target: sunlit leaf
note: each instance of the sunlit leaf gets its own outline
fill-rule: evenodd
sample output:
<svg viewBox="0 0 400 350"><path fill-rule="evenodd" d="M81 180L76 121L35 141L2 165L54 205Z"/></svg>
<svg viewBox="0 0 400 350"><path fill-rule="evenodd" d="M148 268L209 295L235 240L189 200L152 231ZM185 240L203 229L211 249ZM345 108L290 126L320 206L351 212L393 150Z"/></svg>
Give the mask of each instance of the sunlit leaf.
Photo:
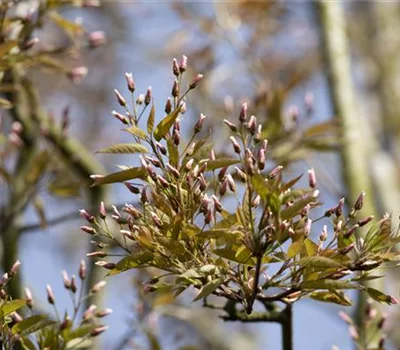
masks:
<svg viewBox="0 0 400 350"><path fill-rule="evenodd" d="M147 135L145 131L136 126L130 126L130 127L123 130L143 140L146 140L146 137Z"/></svg>
<svg viewBox="0 0 400 350"><path fill-rule="evenodd" d="M21 299L15 299L5 304L0 307L0 318L1 318L10 314L13 312L18 310L25 306L26 306L26 301Z"/></svg>
<svg viewBox="0 0 400 350"><path fill-rule="evenodd" d="M213 293L224 281L224 279L223 277L219 277L221 278L214 279L202 287L199 293L193 300L193 301L197 301L202 299Z"/></svg>
<svg viewBox="0 0 400 350"><path fill-rule="evenodd" d="M172 138L168 136L166 136L169 159L170 164L176 167L178 164L179 153L178 152L178 148L175 144Z"/></svg>
<svg viewBox="0 0 400 350"><path fill-rule="evenodd" d="M25 335L30 334L50 325L51 325L57 322L53 321L52 321L47 318L47 316L43 315L34 315L30 317L22 320L14 325L11 330L13 335L17 333L21 335Z"/></svg>
<svg viewBox="0 0 400 350"><path fill-rule="evenodd" d="M0 45L0 57L4 56L5 54L9 53L9 51L18 45L18 41L16 40L8 40L1 44ZM1 108L1 104L0 106Z"/></svg>
<svg viewBox="0 0 400 350"><path fill-rule="evenodd" d="M344 267L343 265L332 259L322 256L311 256L309 257L305 257L296 262L299 265L303 267L307 267L320 268L324 269L327 268L335 268L335 269Z"/></svg>
<svg viewBox="0 0 400 350"><path fill-rule="evenodd" d="M113 183L122 182L133 179L139 178L143 178L145 177L147 173L145 169L141 167L135 167L129 169L114 173L108 175L101 178L95 179L95 183L92 185L94 186Z"/></svg>
<svg viewBox="0 0 400 350"><path fill-rule="evenodd" d="M154 131L154 138L158 141L160 141L166 134L170 129L176 120L179 115L180 111L179 107L165 117L157 126Z"/></svg>
<svg viewBox="0 0 400 350"><path fill-rule="evenodd" d="M381 302L383 302L389 304L397 304L398 302L391 296L387 295L380 291L373 288L366 288L366 291L370 297L376 301Z"/></svg>
<svg viewBox="0 0 400 350"><path fill-rule="evenodd" d="M147 130L150 135L153 132L155 119L155 108L154 103L151 108L149 116L147 122Z"/></svg>
<svg viewBox="0 0 400 350"><path fill-rule="evenodd" d="M288 249L287 253L287 257L289 258L293 258L294 257L300 253L304 246L304 240L300 239L302 240L298 240L292 243L291 244Z"/></svg>
<svg viewBox="0 0 400 350"><path fill-rule="evenodd" d="M109 274L111 275L115 275L127 270L140 267L143 267L145 264L153 259L153 254L147 251L141 251L143 252L133 254L125 257L122 259L117 263L115 268L111 270Z"/></svg>
<svg viewBox="0 0 400 350"><path fill-rule="evenodd" d="M148 151L146 147L140 144L134 143L127 143L125 144L116 144L106 148L97 151L97 153L118 154L128 154L143 153L147 153Z"/></svg>
<svg viewBox="0 0 400 350"><path fill-rule="evenodd" d="M350 289L360 289L361 287L357 284L347 281L338 280L326 279L322 279L324 280L306 281L301 284L301 288L306 289L327 289L331 290Z"/></svg>
<svg viewBox="0 0 400 350"><path fill-rule="evenodd" d="M340 305L347 306L351 306L352 304L351 300L342 292L338 291L333 292L323 291L316 291L309 294L312 299L324 302L334 303Z"/></svg>
<svg viewBox="0 0 400 350"><path fill-rule="evenodd" d="M12 108L12 103L6 99L2 98L0 98L0 109L8 109Z"/></svg>

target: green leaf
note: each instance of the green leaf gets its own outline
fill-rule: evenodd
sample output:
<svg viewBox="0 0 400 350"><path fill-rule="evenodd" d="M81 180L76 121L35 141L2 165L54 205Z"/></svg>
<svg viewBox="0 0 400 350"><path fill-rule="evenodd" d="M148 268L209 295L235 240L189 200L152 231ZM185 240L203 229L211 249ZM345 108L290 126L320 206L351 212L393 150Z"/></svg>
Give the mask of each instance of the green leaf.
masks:
<svg viewBox="0 0 400 350"><path fill-rule="evenodd" d="M376 301L381 302L383 302L389 304L397 304L398 302L396 299L391 296L387 295L380 291L373 288L366 288L366 291L370 297Z"/></svg>
<svg viewBox="0 0 400 350"><path fill-rule="evenodd" d="M240 162L240 160L232 158L217 158L219 159L212 160L208 160L207 163L207 171L212 171L221 168L228 167L228 166L236 164Z"/></svg>
<svg viewBox="0 0 400 350"><path fill-rule="evenodd" d="M143 140L146 140L146 137L147 135L145 131L136 126L132 126L123 130Z"/></svg>
<svg viewBox="0 0 400 350"><path fill-rule="evenodd" d="M312 299L324 302L334 303L340 305L347 306L351 306L352 304L351 300L342 292L338 291L333 292L323 291L316 291L309 294Z"/></svg>
<svg viewBox="0 0 400 350"><path fill-rule="evenodd" d="M13 312L18 310L25 306L26 306L26 301L21 299L15 299L5 304L0 307L0 318L4 317L12 313Z"/></svg>
<svg viewBox="0 0 400 350"><path fill-rule="evenodd" d="M267 196L270 191L268 184L268 181L260 174L256 174L252 176L251 177L251 183L254 189L261 198L264 204L266 202L267 198Z"/></svg>
<svg viewBox="0 0 400 350"><path fill-rule="evenodd" d="M37 349L34 343L27 337L21 337L23 338L19 338L20 343L21 343L23 349L26 350L37 350Z"/></svg>
<svg viewBox="0 0 400 350"><path fill-rule="evenodd" d="M305 257L295 263L303 267L308 267L324 269L329 268L343 268L344 266L338 262L332 259L326 257L320 256L312 256L308 257Z"/></svg>
<svg viewBox="0 0 400 350"><path fill-rule="evenodd" d="M281 216L282 220L286 220L294 217L301 212L306 205L312 202L316 202L316 198L311 195L308 195L307 197L299 199L290 206L286 208L281 211Z"/></svg>
<svg viewBox="0 0 400 350"><path fill-rule="evenodd" d="M153 102L152 108L151 108L147 123L147 130L150 135L152 133L154 128L155 114L155 107Z"/></svg>
<svg viewBox="0 0 400 350"><path fill-rule="evenodd" d="M292 258L299 254L303 248L304 246L304 240L301 239L294 242L290 245L287 252L287 256L288 258Z"/></svg>
<svg viewBox="0 0 400 350"><path fill-rule="evenodd" d="M145 178L145 177L147 173L145 169L141 167L136 167L114 173L108 175L101 178L95 179L95 184L94 182L93 186L122 182L133 179L137 178L141 178L141 179Z"/></svg>
<svg viewBox="0 0 400 350"><path fill-rule="evenodd" d="M155 129L154 134L154 138L158 141L160 141L165 136L172 126L179 115L180 111L180 107L179 107L169 114L159 123Z"/></svg>
<svg viewBox="0 0 400 350"><path fill-rule="evenodd" d="M70 341L77 338L82 338L90 333L92 330L98 326L94 324L89 324L91 325L84 325L72 330L68 330L67 332L63 332L63 336L64 340L69 341Z"/></svg>
<svg viewBox="0 0 400 350"><path fill-rule="evenodd" d="M176 167L178 165L178 161L179 157L178 148L173 141L171 137L167 136L169 137L166 137L169 160L170 164Z"/></svg>
<svg viewBox="0 0 400 350"><path fill-rule="evenodd" d="M17 333L21 335L25 335L33 333L39 330L48 326L56 323L56 322L48 319L47 316L43 315L34 315L19 322L14 325L11 330L13 335Z"/></svg>
<svg viewBox="0 0 400 350"><path fill-rule="evenodd" d="M213 293L224 281L224 277L220 277L209 282L201 288L200 292L199 293L193 300L193 301L197 301L202 299Z"/></svg>
<svg viewBox="0 0 400 350"><path fill-rule="evenodd" d="M118 154L127 154L144 153L148 153L148 151L146 147L140 144L134 143L130 143L128 144L116 144L112 146L97 151L97 153Z"/></svg>
<svg viewBox="0 0 400 350"><path fill-rule="evenodd" d="M118 262L115 268L111 270L109 274L111 275L115 275L120 273L124 271L140 267L143 267L148 262L152 260L154 256L153 255L153 254L147 251L143 251L138 253L137 253L125 257Z"/></svg>
<svg viewBox="0 0 400 350"><path fill-rule="evenodd" d="M361 289L360 285L347 281L336 280L328 279L323 279L325 280L308 281L301 283L301 288L306 289L327 289L331 290L344 289Z"/></svg>

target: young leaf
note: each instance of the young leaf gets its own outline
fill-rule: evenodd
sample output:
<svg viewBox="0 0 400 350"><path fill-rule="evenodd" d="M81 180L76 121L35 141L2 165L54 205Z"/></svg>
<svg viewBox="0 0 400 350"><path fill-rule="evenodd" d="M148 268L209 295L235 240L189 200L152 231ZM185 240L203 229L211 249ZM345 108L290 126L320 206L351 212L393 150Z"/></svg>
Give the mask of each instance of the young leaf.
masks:
<svg viewBox="0 0 400 350"><path fill-rule="evenodd" d="M158 141L160 141L166 134L170 129L174 123L178 116L180 112L180 108L179 107L165 117L157 126L154 131L154 138Z"/></svg>
<svg viewBox="0 0 400 350"><path fill-rule="evenodd" d="M112 146L97 151L97 153L118 154L126 154L143 153L147 153L148 151L146 147L140 144L132 143L130 144L116 144Z"/></svg>
<svg viewBox="0 0 400 350"><path fill-rule="evenodd" d="M205 285L202 288L199 293L193 300L194 302L202 299L213 293L223 282L224 281L223 277L220 277L209 282Z"/></svg>
<svg viewBox="0 0 400 350"><path fill-rule="evenodd" d="M47 319L47 316L43 315L34 315L19 322L14 325L11 330L13 335L17 333L21 335L25 335L30 334L39 330L55 323L57 322Z"/></svg>
<svg viewBox="0 0 400 350"><path fill-rule="evenodd" d="M152 133L154 128L155 114L155 107L153 103L151 110L150 111L150 112L147 123L147 130L150 135Z"/></svg>
<svg viewBox="0 0 400 350"><path fill-rule="evenodd" d="M0 318L1 318L10 314L15 311L19 310L20 309L26 305L26 301L21 299L15 299L5 304L0 307Z"/></svg>
<svg viewBox="0 0 400 350"><path fill-rule="evenodd" d="M145 140L147 135L145 131L136 126L132 126L123 130L143 140Z"/></svg>
<svg viewBox="0 0 400 350"><path fill-rule="evenodd" d="M346 306L350 306L353 304L352 303L344 293L339 291L334 292L322 291L316 291L312 293L311 292L310 296L312 299L324 302L334 303L340 305Z"/></svg>
<svg viewBox="0 0 400 350"><path fill-rule="evenodd" d="M153 259L153 254L147 251L142 251L142 252L132 255L127 256L122 259L119 261L114 269L110 271L110 275L115 275L127 270L135 268L141 267Z"/></svg>
<svg viewBox="0 0 400 350"><path fill-rule="evenodd" d="M309 257L305 257L298 261L297 264L303 267L308 267L324 269L327 268L335 268L335 269L344 267L343 265L332 259L326 257L320 256L311 256Z"/></svg>
<svg viewBox="0 0 400 350"><path fill-rule="evenodd" d="M391 296L387 295L380 291L373 288L366 288L366 290L369 296L376 301L381 302L383 302L389 304L396 304L398 303L396 299Z"/></svg>
<svg viewBox="0 0 400 350"><path fill-rule="evenodd" d="M144 168L140 167L135 167L129 169L114 173L108 175L101 178L95 179L95 183L92 185L94 186L114 183L118 182L122 182L133 179L137 178L141 178L143 179L146 175L147 173Z"/></svg>

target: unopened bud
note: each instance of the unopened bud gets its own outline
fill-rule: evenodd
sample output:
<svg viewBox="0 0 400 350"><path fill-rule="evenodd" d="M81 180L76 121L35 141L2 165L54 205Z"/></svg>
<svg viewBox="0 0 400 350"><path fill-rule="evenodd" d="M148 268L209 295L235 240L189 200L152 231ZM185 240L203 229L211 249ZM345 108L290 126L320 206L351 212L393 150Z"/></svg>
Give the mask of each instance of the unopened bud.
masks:
<svg viewBox="0 0 400 350"><path fill-rule="evenodd" d="M146 93L144 101L145 106L149 105L151 103L152 97L152 90L151 86L149 86Z"/></svg>
<svg viewBox="0 0 400 350"><path fill-rule="evenodd" d="M96 312L95 316L99 318L101 318L111 314L113 311L112 309L108 308L105 309L97 312Z"/></svg>
<svg viewBox="0 0 400 350"><path fill-rule="evenodd" d="M115 263L104 261L98 261L94 264L108 270L112 270L115 269L116 265Z"/></svg>
<svg viewBox="0 0 400 350"><path fill-rule="evenodd" d="M69 290L71 286L71 282L68 275L66 271L64 271L66 270L62 271L62 275L64 283L64 287L68 290Z"/></svg>
<svg viewBox="0 0 400 350"><path fill-rule="evenodd" d="M132 94L135 90L135 84L133 78L132 73L125 73L125 76L127 84L128 89Z"/></svg>
<svg viewBox="0 0 400 350"><path fill-rule="evenodd" d="M175 57L173 60L173 63L172 68L173 74L177 77L178 77L180 73L179 66L177 61Z"/></svg>
<svg viewBox="0 0 400 350"><path fill-rule="evenodd" d="M352 243L346 247L343 248L339 250L339 253L343 255L345 255L351 251L355 246L355 243L354 242Z"/></svg>
<svg viewBox="0 0 400 350"><path fill-rule="evenodd" d="M260 204L261 200L261 198L258 194L253 200L251 204L253 206L251 207L256 207Z"/></svg>
<svg viewBox="0 0 400 350"><path fill-rule="evenodd" d="M114 110L111 112L113 116L124 124L129 124L128 118L120 113L118 113L118 112Z"/></svg>
<svg viewBox="0 0 400 350"><path fill-rule="evenodd" d="M177 80L175 80L172 88L171 95L174 97L178 97L179 95L179 81Z"/></svg>
<svg viewBox="0 0 400 350"><path fill-rule="evenodd" d="M79 272L79 276L81 280L85 280L86 276L86 264L84 260L82 260L80 261Z"/></svg>
<svg viewBox="0 0 400 350"><path fill-rule="evenodd" d="M249 120L247 127L251 135L254 135L256 133L257 127L257 120L255 116L253 115L252 115Z"/></svg>
<svg viewBox="0 0 400 350"><path fill-rule="evenodd" d="M138 105L142 105L143 104L145 99L145 95L143 94L139 94L136 100L136 104Z"/></svg>
<svg viewBox="0 0 400 350"><path fill-rule="evenodd" d="M106 281L100 281L91 288L90 292L94 294L97 293L106 285Z"/></svg>
<svg viewBox="0 0 400 350"><path fill-rule="evenodd" d="M72 292L73 293L75 294L77 290L76 281L76 276L74 275L71 276L71 281L70 288Z"/></svg>
<svg viewBox="0 0 400 350"><path fill-rule="evenodd" d="M354 209L357 211L361 210L363 206L365 194L364 190L359 196L356 201L354 205Z"/></svg>
<svg viewBox="0 0 400 350"><path fill-rule="evenodd" d="M53 305L55 304L55 299L53 291L50 285L48 285L46 286L47 296L48 302Z"/></svg>
<svg viewBox="0 0 400 350"><path fill-rule="evenodd" d="M197 74L195 78L193 80L189 86L190 89L194 89L203 78L203 75L201 74Z"/></svg>
<svg viewBox="0 0 400 350"><path fill-rule="evenodd" d="M174 130L173 133L173 140L175 145L178 146L180 143L180 132L178 130Z"/></svg>
<svg viewBox="0 0 400 350"><path fill-rule="evenodd" d="M21 49L24 50L28 50L34 46L40 41L39 38L35 37L33 38L32 38L23 42Z"/></svg>
<svg viewBox="0 0 400 350"><path fill-rule="evenodd" d="M260 123L257 128L257 131L254 137L255 141L259 142L261 140L262 134L262 126Z"/></svg>
<svg viewBox="0 0 400 350"><path fill-rule="evenodd" d="M258 167L261 171L262 170L265 168L266 158L265 150L264 148L260 148L258 151L257 157Z"/></svg>
<svg viewBox="0 0 400 350"><path fill-rule="evenodd" d="M116 89L114 89L114 92L117 98L119 104L123 107L127 106L126 105L126 101L125 99L120 92Z"/></svg>
<svg viewBox="0 0 400 350"><path fill-rule="evenodd" d="M104 220L106 217L106 213L107 215L105 205L103 201L101 201L99 209L99 214L100 218Z"/></svg>
<svg viewBox="0 0 400 350"><path fill-rule="evenodd" d="M194 127L194 133L197 133L201 131L203 124L204 120L206 117L205 115L201 113Z"/></svg>
<svg viewBox="0 0 400 350"><path fill-rule="evenodd" d="M148 202L148 198L147 194L146 189L147 188L143 187L141 193L141 203L144 204Z"/></svg>
<svg viewBox="0 0 400 350"><path fill-rule="evenodd" d="M165 167L166 167L166 170L172 174L177 178L179 178L180 175L178 170L174 167L168 163L167 163Z"/></svg>
<svg viewBox="0 0 400 350"><path fill-rule="evenodd" d="M227 191L228 186L228 182L227 178L225 178L222 183L220 187L219 194L220 192L221 197L224 196Z"/></svg>
<svg viewBox="0 0 400 350"><path fill-rule="evenodd" d="M210 160L215 160L216 158L215 152L213 148L210 150L210 156L209 154Z"/></svg>
<svg viewBox="0 0 400 350"><path fill-rule="evenodd" d="M17 273L18 272L21 265L21 263L18 259L13 265L11 268L10 273L9 271L9 276L11 277Z"/></svg>
<svg viewBox="0 0 400 350"><path fill-rule="evenodd" d="M100 326L95 328L91 331L90 336L93 337L97 336L99 335L106 331L109 327L110 326Z"/></svg>
<svg viewBox="0 0 400 350"><path fill-rule="evenodd" d="M93 317L94 313L97 309L97 306L92 304L84 312L82 317L84 321L86 321Z"/></svg>
<svg viewBox="0 0 400 350"><path fill-rule="evenodd" d="M156 141L155 144L157 149L161 154L166 155L167 153L167 151L165 147L160 143Z"/></svg>
<svg viewBox="0 0 400 350"><path fill-rule="evenodd" d="M243 102L241 109L239 117L239 120L242 124L247 118L247 111L248 107L246 101L244 104Z"/></svg>
<svg viewBox="0 0 400 350"><path fill-rule="evenodd" d="M339 311L339 313L338 314L341 319L349 325L352 325L353 324L353 320L351 318L347 313L343 311Z"/></svg>
<svg viewBox="0 0 400 350"><path fill-rule="evenodd" d="M134 194L136 194L140 193L140 192L139 188L128 182L124 182L124 184L128 189L128 190Z"/></svg>
<svg viewBox="0 0 400 350"><path fill-rule="evenodd" d="M247 178L247 176L242 170L237 167L235 167L235 169L240 178L242 182L246 182Z"/></svg>
<svg viewBox="0 0 400 350"><path fill-rule="evenodd" d="M223 208L222 207L221 203L218 198L214 195L212 195L212 199L214 204L214 207L217 212L221 212Z"/></svg>
<svg viewBox="0 0 400 350"><path fill-rule="evenodd" d="M179 69L180 73L184 73L187 69L187 57L184 55L183 55L181 60L179 64Z"/></svg>
<svg viewBox="0 0 400 350"><path fill-rule="evenodd" d="M230 141L231 141L235 152L239 154L240 154L241 150L239 143L237 142L234 136L232 136L230 137Z"/></svg>
<svg viewBox="0 0 400 350"><path fill-rule="evenodd" d="M208 210L205 216L205 224L210 224L213 220L214 216L212 210Z"/></svg>
<svg viewBox="0 0 400 350"><path fill-rule="evenodd" d="M278 166L272 170L268 175L270 179L272 179L279 175L282 172L280 171L284 168L282 166Z"/></svg>
<svg viewBox="0 0 400 350"><path fill-rule="evenodd" d="M168 98L165 105L165 113L169 114L170 112L171 114L172 108L172 102L170 97L168 97Z"/></svg>
<svg viewBox="0 0 400 350"><path fill-rule="evenodd" d="M237 132L237 126L226 119L224 119L224 123L229 127L232 132Z"/></svg>
<svg viewBox="0 0 400 350"><path fill-rule="evenodd" d="M169 186L169 185L168 181L161 176L159 175L157 175L157 179L158 181L164 188L168 188Z"/></svg>
<svg viewBox="0 0 400 350"><path fill-rule="evenodd" d="M81 209L80 211L79 209L79 212L82 218L83 218L89 222L89 223L93 223L95 220L94 216L90 215L85 209Z"/></svg>
<svg viewBox="0 0 400 350"><path fill-rule="evenodd" d="M29 308L32 309L34 304L33 297L30 289L29 288L25 288L24 291L26 303Z"/></svg>
<svg viewBox="0 0 400 350"><path fill-rule="evenodd" d="M88 71L87 67L83 66L79 66L81 67L76 67L71 70L71 71L67 73L68 77L71 79L74 84L80 84L84 78L85 78L88 73Z"/></svg>
<svg viewBox="0 0 400 350"><path fill-rule="evenodd" d="M343 212L343 208L345 199L343 198L341 198L338 204L335 209L335 214L337 217L341 216Z"/></svg>
<svg viewBox="0 0 400 350"><path fill-rule="evenodd" d="M359 227L363 227L364 226L374 219L374 216L372 215L367 217L366 218L359 221L358 223Z"/></svg>
<svg viewBox="0 0 400 350"><path fill-rule="evenodd" d="M313 168L312 168L308 170L308 174L309 186L312 188L316 188L317 183L316 180L315 172Z"/></svg>
<svg viewBox="0 0 400 350"><path fill-rule="evenodd" d="M319 240L323 242L326 241L327 237L328 238L327 226L325 225L324 224L323 229L319 237Z"/></svg>
<svg viewBox="0 0 400 350"><path fill-rule="evenodd" d="M348 231L343 234L343 235L345 238L349 238L356 230L359 226L360 225L356 224L352 226Z"/></svg>
<svg viewBox="0 0 400 350"><path fill-rule="evenodd" d="M228 180L228 186L231 191L234 192L236 191L236 185L230 173L226 177L227 182Z"/></svg>
<svg viewBox="0 0 400 350"><path fill-rule="evenodd" d="M161 228L163 225L162 221L159 218L156 213L152 212L150 214L154 224L158 227Z"/></svg>
<svg viewBox="0 0 400 350"><path fill-rule="evenodd" d="M102 31L96 31L89 33L88 38L89 47L93 49L101 46L105 44L107 40L104 32Z"/></svg>
<svg viewBox="0 0 400 350"><path fill-rule="evenodd" d="M85 232L91 235L96 235L97 233L97 232L93 227L87 226L81 226L80 229Z"/></svg>

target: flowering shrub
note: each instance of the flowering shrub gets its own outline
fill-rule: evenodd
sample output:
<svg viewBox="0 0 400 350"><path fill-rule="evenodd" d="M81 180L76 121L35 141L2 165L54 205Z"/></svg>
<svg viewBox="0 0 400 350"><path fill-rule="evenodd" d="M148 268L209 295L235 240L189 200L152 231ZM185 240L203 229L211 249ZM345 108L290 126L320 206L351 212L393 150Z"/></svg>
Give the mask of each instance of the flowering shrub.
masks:
<svg viewBox="0 0 400 350"><path fill-rule="evenodd" d="M263 128L249 112L247 104L243 104L237 121L224 121L231 134L229 138L232 151L230 157L217 157L210 143L209 136L199 137L206 116L202 113L193 127L189 141L181 137L181 117L186 109L186 97L203 78L200 74L190 81L186 89L184 77L187 63L185 56L179 64L173 60L173 72L176 78L165 107L165 117L155 126L155 111L150 88L130 105L120 91L115 91L118 102L124 110L124 114L114 111L113 115L126 126L124 130L132 135L133 143L117 144L98 151L102 153L138 154L139 166L123 167L121 171L107 175L92 175L95 186L124 181L128 190L138 197L138 205L127 204L121 209L113 207L113 213L107 213L103 202L100 208L100 222L83 209L80 214L91 224L81 229L97 239L98 250L87 255L103 259L96 264L108 270L111 275L135 268L153 267L161 271L158 276L145 283L145 289L149 292L171 291L176 297L190 287L199 290L194 300L204 300L212 294L227 301L224 319L245 319L252 316L254 303L258 300L265 305L277 301L289 304L306 297L342 305L352 305L345 290L356 289L365 291L374 300L391 304L399 302L395 298L375 289L362 285L364 281L380 278L372 273L383 263L395 260L397 253L391 248L400 241L398 232L392 229L390 217L386 215L372 226L373 217L358 218L363 205L364 192L346 214L343 199L333 208L328 209L322 217L314 217L315 208L321 206L314 170L309 171L309 188L301 189L295 186L301 176L288 181L284 180L281 165L267 170L268 141L264 139ZM126 255L120 260L114 260L112 252L107 248L110 243L117 244ZM327 221L319 235L310 234L314 223L323 220ZM129 91L134 98L135 86L132 77L129 73L126 77ZM119 230L109 229L109 219L117 223ZM242 310L237 310L234 305L242 305ZM361 238L360 230L367 233Z"/></svg>

